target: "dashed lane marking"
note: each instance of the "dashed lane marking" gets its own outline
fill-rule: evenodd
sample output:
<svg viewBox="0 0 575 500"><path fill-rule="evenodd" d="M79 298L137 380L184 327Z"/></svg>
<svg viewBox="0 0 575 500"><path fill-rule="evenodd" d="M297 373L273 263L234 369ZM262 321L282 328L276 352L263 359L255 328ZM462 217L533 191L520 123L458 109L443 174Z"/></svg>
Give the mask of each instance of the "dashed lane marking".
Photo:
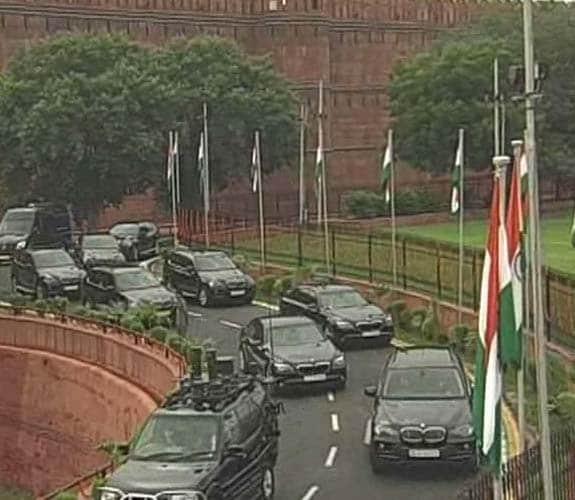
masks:
<svg viewBox="0 0 575 500"><path fill-rule="evenodd" d="M236 323L225 320L221 320L219 321L222 325L235 329L241 329L242 327L241 325Z"/></svg>
<svg viewBox="0 0 575 500"><path fill-rule="evenodd" d="M340 428L338 414L333 413L335 414L331 414L331 423L332 431L335 432L339 432L340 430Z"/></svg>
<svg viewBox="0 0 575 500"><path fill-rule="evenodd" d="M311 487L310 487L306 493L302 498L301 500L311 500L319 490L319 486L315 485Z"/></svg>
<svg viewBox="0 0 575 500"><path fill-rule="evenodd" d="M204 316L200 313L199 313L192 311L188 310L187 313L190 317L200 318Z"/></svg>
<svg viewBox="0 0 575 500"><path fill-rule="evenodd" d="M330 468L334 465L338 450L337 446L332 446L329 451L327 458L324 464L326 468Z"/></svg>
<svg viewBox="0 0 575 500"><path fill-rule="evenodd" d="M371 443L371 428L372 420L371 418L367 420L364 435L364 444L366 445L370 445Z"/></svg>
<svg viewBox="0 0 575 500"><path fill-rule="evenodd" d="M252 304L259 307L274 311L279 311L279 306L260 301L252 301Z"/></svg>
<svg viewBox="0 0 575 500"><path fill-rule="evenodd" d="M335 394L333 392L329 391L327 394L327 398L329 402L334 402L335 400Z"/></svg>

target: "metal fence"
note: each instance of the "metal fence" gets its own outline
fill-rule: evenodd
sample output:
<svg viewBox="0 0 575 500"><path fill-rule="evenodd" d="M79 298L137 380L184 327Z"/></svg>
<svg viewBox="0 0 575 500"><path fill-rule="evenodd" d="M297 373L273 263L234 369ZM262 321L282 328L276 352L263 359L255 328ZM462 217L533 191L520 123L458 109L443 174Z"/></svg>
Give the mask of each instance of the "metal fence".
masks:
<svg viewBox="0 0 575 500"><path fill-rule="evenodd" d="M456 302L458 294L458 249L456 245L431 239L399 234L396 243L397 273L397 287L427 294L449 302ZM360 233L347 229L334 229L329 232L330 266L329 272L339 276L356 278L375 283L392 283L393 278L391 237L388 232L370 233ZM289 266L324 266L324 233L313 228L302 229L295 225L270 225L266 229L266 251L268 262ZM575 348L575 276L545 268L544 273L545 314L548 337L560 344ZM252 260L259 259L259 235L256 227L247 223L237 224L231 218L228 224L221 224L211 238L212 245L234 253L244 254ZM463 281L463 304L473 310L478 312L484 250L466 246L464 250ZM187 224L185 217L180 228L182 241L194 244L203 244L203 225L199 222L194 225Z"/></svg>
<svg viewBox="0 0 575 500"><path fill-rule="evenodd" d="M508 500L544 500L541 466L541 452L539 442L503 465L502 478L503 499ZM555 500L575 500L575 427L570 426L554 434L551 439L552 453L552 468L555 490L554 496ZM457 494L457 500L493 500L493 476L484 472L474 483L466 487Z"/></svg>

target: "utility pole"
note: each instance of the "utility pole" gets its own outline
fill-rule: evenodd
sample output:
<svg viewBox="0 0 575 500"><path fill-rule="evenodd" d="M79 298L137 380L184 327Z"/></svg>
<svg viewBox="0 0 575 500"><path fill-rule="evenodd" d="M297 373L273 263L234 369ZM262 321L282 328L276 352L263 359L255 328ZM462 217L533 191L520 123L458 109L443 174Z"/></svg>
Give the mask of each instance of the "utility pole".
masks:
<svg viewBox="0 0 575 500"><path fill-rule="evenodd" d="M547 406L548 402L546 344L543 310L541 240L539 212L539 191L536 158L535 115L535 71L532 0L523 0L525 75L526 131L526 151L528 166L529 205L529 249L531 256L531 275L533 294L533 324L537 347L535 357L537 370L538 398L541 445L542 481L545 500L553 500L554 496L553 473L552 475L550 432Z"/></svg>

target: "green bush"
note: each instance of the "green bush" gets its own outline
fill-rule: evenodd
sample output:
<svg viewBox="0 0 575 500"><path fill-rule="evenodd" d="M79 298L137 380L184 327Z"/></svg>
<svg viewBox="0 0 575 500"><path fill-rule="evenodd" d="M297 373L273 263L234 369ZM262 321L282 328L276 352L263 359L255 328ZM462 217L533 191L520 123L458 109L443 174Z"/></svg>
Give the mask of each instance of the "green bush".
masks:
<svg viewBox="0 0 575 500"><path fill-rule="evenodd" d="M285 276L279 278L275 281L273 290L274 296L280 296L284 292L290 289L293 285L293 276Z"/></svg>
<svg viewBox="0 0 575 500"><path fill-rule="evenodd" d="M411 313L411 323L409 327L409 331L413 333L417 333L422 334L422 327L425 320L428 314L428 308L415 308Z"/></svg>
<svg viewBox="0 0 575 500"><path fill-rule="evenodd" d="M391 314L394 324L399 325L401 324L401 315L407 308L406 302L402 300L397 300L388 305L386 309L389 314Z"/></svg>
<svg viewBox="0 0 575 500"><path fill-rule="evenodd" d="M269 299L274 296L274 289L277 277L273 275L265 275L260 278L257 282L257 290L264 298Z"/></svg>
<svg viewBox="0 0 575 500"><path fill-rule="evenodd" d="M562 392L555 397L553 403L554 408L554 412L558 415L561 420L567 424L572 423L575 419L575 394L568 392Z"/></svg>
<svg viewBox="0 0 575 500"><path fill-rule="evenodd" d="M424 339L430 342L434 342L439 341L439 337L441 333L439 318L439 305L437 301L433 300L428 310L428 313L426 318L422 324L422 332Z"/></svg>
<svg viewBox="0 0 575 500"><path fill-rule="evenodd" d="M455 325L450 329L450 336L452 344L454 348L460 355L465 356L467 352L469 340L468 338L470 334L470 328L466 325L461 324Z"/></svg>
<svg viewBox="0 0 575 500"><path fill-rule="evenodd" d="M354 191L347 194L343 198L343 209L346 214L361 218L365 218L374 217L382 215L382 206L383 198L377 193L366 191Z"/></svg>
<svg viewBox="0 0 575 500"><path fill-rule="evenodd" d="M424 189L418 189L409 188L397 190L395 194L395 209L397 215L411 215L420 213L435 212L446 209L448 200L436 194ZM343 202L343 209L345 213L354 217L363 218L367 218L381 216L390 214L388 205L385 201L383 194L369 191L353 191L344 195Z"/></svg>
<svg viewBox="0 0 575 500"><path fill-rule="evenodd" d="M70 491L65 491L57 494L55 498L55 500L77 500L78 496L77 492L73 490L68 490Z"/></svg>
<svg viewBox="0 0 575 500"><path fill-rule="evenodd" d="M154 339L160 342L164 343L170 333L170 330L164 327L160 326L154 326L150 331L150 336Z"/></svg>
<svg viewBox="0 0 575 500"><path fill-rule="evenodd" d="M412 327L412 312L407 308L402 311L400 315L399 326L401 329L406 331L410 333L414 333Z"/></svg>

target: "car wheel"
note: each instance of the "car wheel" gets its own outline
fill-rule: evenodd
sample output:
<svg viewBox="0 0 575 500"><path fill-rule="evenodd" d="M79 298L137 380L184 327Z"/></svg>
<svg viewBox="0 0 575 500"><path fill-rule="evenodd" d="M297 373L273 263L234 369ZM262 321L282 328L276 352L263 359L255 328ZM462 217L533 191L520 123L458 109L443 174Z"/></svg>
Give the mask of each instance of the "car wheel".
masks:
<svg viewBox="0 0 575 500"><path fill-rule="evenodd" d="M198 297L199 304L203 307L209 307L210 303L211 303L209 291L207 287L203 286L200 291Z"/></svg>
<svg viewBox="0 0 575 500"><path fill-rule="evenodd" d="M38 282L36 286L36 289L35 293L36 299L41 300L48 298L48 293L45 285L40 282Z"/></svg>
<svg viewBox="0 0 575 500"><path fill-rule="evenodd" d="M263 471L261 476L260 483L260 493L261 499L266 500L273 500L275 493L275 479L273 470L270 466L266 466Z"/></svg>

